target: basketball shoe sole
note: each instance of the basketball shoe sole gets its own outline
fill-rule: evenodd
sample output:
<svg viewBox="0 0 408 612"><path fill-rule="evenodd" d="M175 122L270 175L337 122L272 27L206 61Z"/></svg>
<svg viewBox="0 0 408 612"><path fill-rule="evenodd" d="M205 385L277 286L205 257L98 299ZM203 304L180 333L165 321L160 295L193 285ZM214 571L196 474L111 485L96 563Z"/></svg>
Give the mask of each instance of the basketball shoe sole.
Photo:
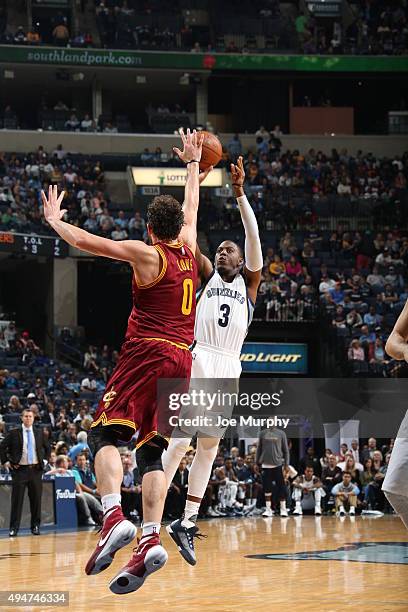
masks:
<svg viewBox="0 0 408 612"><path fill-rule="evenodd" d="M145 550L137 551L132 557L129 562L112 580L109 585L110 590L116 594L125 594L134 592L141 588L148 576L162 568L166 563L168 559L168 555L166 551L159 543L151 547L146 547Z"/></svg>

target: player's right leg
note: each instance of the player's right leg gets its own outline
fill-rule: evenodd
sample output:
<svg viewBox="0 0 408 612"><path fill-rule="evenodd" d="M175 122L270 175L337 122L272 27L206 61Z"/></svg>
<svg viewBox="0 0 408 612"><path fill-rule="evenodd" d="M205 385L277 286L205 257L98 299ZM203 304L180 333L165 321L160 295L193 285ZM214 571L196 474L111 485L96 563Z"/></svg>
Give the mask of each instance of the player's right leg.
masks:
<svg viewBox="0 0 408 612"><path fill-rule="evenodd" d="M408 529L408 480L407 476L408 468L408 411L402 422L397 435L391 455L385 478L382 485L382 490L390 503L402 520Z"/></svg>
<svg viewBox="0 0 408 612"><path fill-rule="evenodd" d="M116 435L111 426L100 426L93 427L87 439L94 458L98 490L101 496L103 511L103 522L98 543L85 568L85 572L89 575L97 574L109 567L117 551L131 542L136 535L137 530L135 526L125 518L122 512L120 490L123 477L123 467L119 452L116 446Z"/></svg>

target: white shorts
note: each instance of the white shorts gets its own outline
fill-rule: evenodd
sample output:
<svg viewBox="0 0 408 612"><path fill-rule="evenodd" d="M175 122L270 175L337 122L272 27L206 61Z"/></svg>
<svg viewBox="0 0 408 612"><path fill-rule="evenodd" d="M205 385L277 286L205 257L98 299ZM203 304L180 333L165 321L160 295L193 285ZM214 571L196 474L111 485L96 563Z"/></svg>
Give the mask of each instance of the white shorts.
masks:
<svg viewBox="0 0 408 612"><path fill-rule="evenodd" d="M408 410L400 426L392 451L390 460L382 487L382 491L398 495L408 497Z"/></svg>
<svg viewBox="0 0 408 612"><path fill-rule="evenodd" d="M195 391L203 396L214 398L210 401L206 400L198 406L182 406L179 415L179 427L173 432L172 436L184 435L193 436L222 438L229 424L220 424L220 419L230 419L235 405L235 401L239 388L239 379L242 369L241 363L238 355L215 349L206 345L196 345L192 352L193 359L189 392ZM198 424L185 424L183 420L195 418L200 416Z"/></svg>

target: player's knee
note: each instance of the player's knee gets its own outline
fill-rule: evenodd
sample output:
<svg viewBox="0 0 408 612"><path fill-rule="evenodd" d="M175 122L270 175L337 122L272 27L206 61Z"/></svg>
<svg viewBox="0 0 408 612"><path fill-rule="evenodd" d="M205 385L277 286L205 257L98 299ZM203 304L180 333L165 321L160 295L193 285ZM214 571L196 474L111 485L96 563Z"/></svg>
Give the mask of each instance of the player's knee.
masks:
<svg viewBox="0 0 408 612"><path fill-rule="evenodd" d="M106 446L117 446L117 438L115 433L110 426L102 426L100 425L90 429L87 440L87 443L94 459L98 451L102 448Z"/></svg>
<svg viewBox="0 0 408 612"><path fill-rule="evenodd" d="M142 476L147 473L155 471L164 471L163 469L162 460L163 448L160 446L144 444L136 451L136 460L140 475Z"/></svg>

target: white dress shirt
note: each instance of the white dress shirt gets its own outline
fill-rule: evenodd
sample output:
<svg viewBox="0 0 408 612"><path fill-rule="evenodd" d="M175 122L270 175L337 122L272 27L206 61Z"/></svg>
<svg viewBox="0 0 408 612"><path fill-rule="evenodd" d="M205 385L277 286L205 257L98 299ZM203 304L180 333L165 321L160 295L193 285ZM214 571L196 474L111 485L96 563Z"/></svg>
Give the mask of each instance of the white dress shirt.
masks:
<svg viewBox="0 0 408 612"><path fill-rule="evenodd" d="M27 445L28 435L28 431L31 431L32 436L33 454L33 464L38 463L38 458L36 450L35 439L33 429L33 427L27 428L23 425L22 429L23 435L23 449L22 456L20 462L21 465L25 465L29 464L28 459Z"/></svg>

